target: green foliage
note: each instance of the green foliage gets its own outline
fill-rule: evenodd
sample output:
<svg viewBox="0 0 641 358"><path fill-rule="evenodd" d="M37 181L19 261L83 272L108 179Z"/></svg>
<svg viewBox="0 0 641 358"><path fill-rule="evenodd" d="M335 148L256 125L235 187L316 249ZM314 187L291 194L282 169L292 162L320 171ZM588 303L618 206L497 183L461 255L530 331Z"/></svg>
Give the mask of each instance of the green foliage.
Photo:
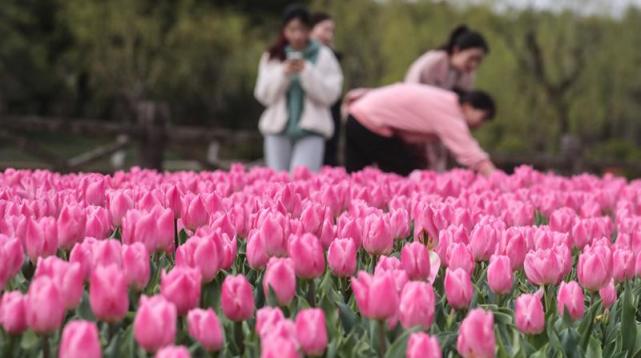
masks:
<svg viewBox="0 0 641 358"><path fill-rule="evenodd" d="M260 109L252 95L259 55L276 36L280 12L287 1L235 1L165 0L154 2L147 0L67 0L20 1L7 0L0 11L0 106L13 113L61 114L123 120L132 101L142 98L169 102L174 122L235 128L255 128ZM476 5L456 6L446 2L420 1L416 2L359 0L343 1L316 0L307 2L313 7L333 14L337 23L337 49L344 54L345 88L383 85L402 80L410 63L425 50L439 46L456 24L466 23L484 33L490 42L491 53L478 73L477 86L495 94L499 104L499 114L496 121L477 133L482 144L489 149L508 152L557 151L563 122L592 149L614 137L636 144L641 136L641 125L637 119L641 101L640 70L641 11L630 9L622 19L579 16L569 12L493 12L486 1ZM537 74L525 40L531 32L542 50L543 76ZM638 154L634 145L618 146L617 155L636 158ZM555 92L577 67L581 69L569 87Z"/></svg>

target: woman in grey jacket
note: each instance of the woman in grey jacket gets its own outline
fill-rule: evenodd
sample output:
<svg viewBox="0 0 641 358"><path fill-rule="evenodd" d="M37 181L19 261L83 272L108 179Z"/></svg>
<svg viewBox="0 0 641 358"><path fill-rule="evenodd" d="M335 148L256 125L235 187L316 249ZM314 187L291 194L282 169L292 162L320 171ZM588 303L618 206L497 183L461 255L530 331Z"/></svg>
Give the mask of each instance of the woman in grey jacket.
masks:
<svg viewBox="0 0 641 358"><path fill-rule="evenodd" d="M322 166L325 139L332 136L334 129L330 108L340 95L342 84L342 74L338 63L331 50L310 39L311 17L306 8L299 6L291 6L286 9L283 17L282 28L278 39L261 58L259 66L258 77L254 93L256 97L266 108L259 121L259 129L265 138L264 146L266 165L274 170L291 170L299 166L305 166L314 172Z"/></svg>

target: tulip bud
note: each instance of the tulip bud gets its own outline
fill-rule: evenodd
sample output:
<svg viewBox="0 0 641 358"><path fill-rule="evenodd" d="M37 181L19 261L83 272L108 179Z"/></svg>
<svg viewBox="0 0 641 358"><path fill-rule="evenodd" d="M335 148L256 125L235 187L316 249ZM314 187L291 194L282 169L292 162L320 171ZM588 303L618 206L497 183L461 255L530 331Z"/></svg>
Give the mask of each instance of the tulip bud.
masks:
<svg viewBox="0 0 641 358"><path fill-rule="evenodd" d="M173 344L175 339L176 332L177 314L175 305L167 300L162 296L158 295L151 297L141 296L140 304L135 317L133 325L134 337L137 343L147 352L154 352L163 347Z"/></svg>
<svg viewBox="0 0 641 358"><path fill-rule="evenodd" d="M295 322L296 333L296 337L304 353L309 356L322 356L328 344L328 337L325 316L322 309L314 308L307 309L304 309L298 312Z"/></svg>
<svg viewBox="0 0 641 358"><path fill-rule="evenodd" d="M263 285L264 293L267 298L270 294L270 288L273 290L279 305L285 306L289 304L295 296L296 290L296 278L292 259L288 258L273 258L269 261L263 280Z"/></svg>
<svg viewBox="0 0 641 358"><path fill-rule="evenodd" d="M327 254L327 261L329 267L336 276L341 277L348 277L354 274L356 267L356 247L352 239L335 239L330 245Z"/></svg>
<svg viewBox="0 0 641 358"><path fill-rule="evenodd" d="M534 294L522 294L515 300L515 314L514 312L516 326L522 333L534 335L542 333L545 328L545 314L541 300L541 296L538 292Z"/></svg>
<svg viewBox="0 0 641 358"><path fill-rule="evenodd" d="M99 266L94 269L91 275L89 294L90 304L93 312L98 319L111 323L120 321L124 318L128 311L129 306L128 285L125 276L120 267L113 265L107 266Z"/></svg>
<svg viewBox="0 0 641 358"><path fill-rule="evenodd" d="M232 275L226 276L222 286L221 295L221 307L222 311L226 317L233 321L243 321L249 319L253 314L255 309L255 305L252 286L243 275L232 276Z"/></svg>
<svg viewBox="0 0 641 358"><path fill-rule="evenodd" d="M466 309L470 304L473 293L473 289L470 277L467 272L460 268L452 270L448 268L446 271L444 282L444 288L448 304L455 309Z"/></svg>
<svg viewBox="0 0 641 358"><path fill-rule="evenodd" d="M178 314L182 316L192 309L198 306L200 300L201 290L201 276L198 270L186 267L175 266L168 274L164 270L161 275L161 280L160 289L161 295L171 302L175 304Z"/></svg>
<svg viewBox="0 0 641 358"><path fill-rule="evenodd" d="M100 340L97 328L95 322L77 320L67 323L63 331L60 343L60 347L59 358L98 358L102 357Z"/></svg>
<svg viewBox="0 0 641 358"><path fill-rule="evenodd" d="M495 357L496 347L496 341L494 331L494 321L492 312L478 308L469 312L465 319L461 323L457 340L457 352L464 358L472 358Z"/></svg>
<svg viewBox="0 0 641 358"><path fill-rule="evenodd" d="M189 311L187 318L189 335L202 345L208 352L215 352L221 350L224 344L224 332L221 324L215 312L211 309L205 310L196 308Z"/></svg>
<svg viewBox="0 0 641 358"><path fill-rule="evenodd" d="M324 273L325 267L325 261L323 249L319 240L313 234L304 234L301 236L293 236L289 242L289 255L293 262L295 271L297 276L304 279L311 279L319 277Z"/></svg>
<svg viewBox="0 0 641 358"><path fill-rule="evenodd" d="M573 320L578 320L583 316L585 308L584 301L584 296L582 288L574 280L569 282L561 282L557 295L557 310L559 315L562 316L566 310Z"/></svg>

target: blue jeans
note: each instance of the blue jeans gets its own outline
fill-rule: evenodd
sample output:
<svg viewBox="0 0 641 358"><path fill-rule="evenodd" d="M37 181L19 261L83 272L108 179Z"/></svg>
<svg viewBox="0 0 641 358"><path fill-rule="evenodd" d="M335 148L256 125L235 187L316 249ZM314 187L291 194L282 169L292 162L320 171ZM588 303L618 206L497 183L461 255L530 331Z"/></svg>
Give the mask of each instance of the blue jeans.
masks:
<svg viewBox="0 0 641 358"><path fill-rule="evenodd" d="M269 168L280 171L290 171L299 166L304 166L313 171L318 171L322 165L324 154L325 139L317 135L310 135L297 139L293 139L289 137L281 135L266 135L264 141L264 151L266 164Z"/></svg>

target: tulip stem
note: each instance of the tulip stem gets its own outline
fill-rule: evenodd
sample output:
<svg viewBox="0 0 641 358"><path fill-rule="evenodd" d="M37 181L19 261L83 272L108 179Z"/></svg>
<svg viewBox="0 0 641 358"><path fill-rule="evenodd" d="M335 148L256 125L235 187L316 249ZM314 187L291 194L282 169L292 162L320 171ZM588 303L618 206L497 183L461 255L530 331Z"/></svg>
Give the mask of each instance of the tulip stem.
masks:
<svg viewBox="0 0 641 358"><path fill-rule="evenodd" d="M49 339L48 335L43 335L42 338L42 344L43 358L49 358L51 357L50 350Z"/></svg>
<svg viewBox="0 0 641 358"><path fill-rule="evenodd" d="M309 279L308 284L307 299L311 307L315 307L316 306L315 293L315 284L313 279Z"/></svg>
<svg viewBox="0 0 641 358"><path fill-rule="evenodd" d="M241 321L235 321L233 325L233 332L237 347L238 347L238 352L241 357L244 353L244 337L242 329L242 326L243 322Z"/></svg>
<svg viewBox="0 0 641 358"><path fill-rule="evenodd" d="M386 346L386 324L385 320L378 320L379 330L379 354L380 358L385 356Z"/></svg>

